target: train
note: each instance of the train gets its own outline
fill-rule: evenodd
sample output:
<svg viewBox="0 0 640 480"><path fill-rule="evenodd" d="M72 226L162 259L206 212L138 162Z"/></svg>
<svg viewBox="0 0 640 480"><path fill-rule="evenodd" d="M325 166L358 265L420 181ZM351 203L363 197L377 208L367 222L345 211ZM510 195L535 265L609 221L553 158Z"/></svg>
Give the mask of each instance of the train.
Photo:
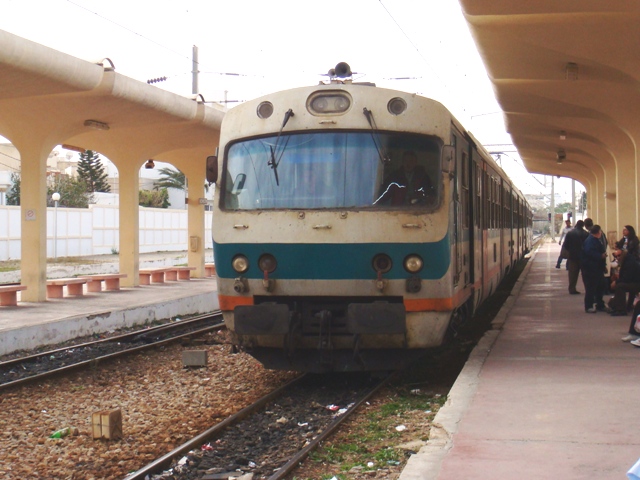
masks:
<svg viewBox="0 0 640 480"><path fill-rule="evenodd" d="M252 355L267 368L313 372L397 370L451 339L532 246L532 212L525 198L492 157L441 103L418 95L353 81L350 67L342 61L318 85L289 89L248 101L229 110L222 121L218 151L207 159L207 180L216 184L213 211L213 244L219 303L234 345Z"/></svg>

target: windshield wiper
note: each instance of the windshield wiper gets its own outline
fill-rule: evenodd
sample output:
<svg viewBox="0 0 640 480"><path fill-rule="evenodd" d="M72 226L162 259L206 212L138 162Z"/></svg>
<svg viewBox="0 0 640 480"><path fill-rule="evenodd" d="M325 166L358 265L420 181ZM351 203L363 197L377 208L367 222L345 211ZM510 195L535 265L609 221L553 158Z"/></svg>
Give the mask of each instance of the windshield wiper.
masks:
<svg viewBox="0 0 640 480"><path fill-rule="evenodd" d="M279 141L283 130L285 126L291 117L294 116L292 109L289 109L285 114L281 128L279 132L274 146L270 146L270 159L268 164L273 170L277 185L279 186L279 179L277 171L277 168L284 153L287 144L283 147L278 159L276 159L276 154L278 146Z"/></svg>
<svg viewBox="0 0 640 480"><path fill-rule="evenodd" d="M271 160L269 160L268 165L273 169L276 182L276 183L279 187L279 180L277 170L277 163L275 158L274 147L271 145L269 146L270 150L270 154ZM276 145L277 147L277 142Z"/></svg>
<svg viewBox="0 0 640 480"><path fill-rule="evenodd" d="M365 107L363 109L363 113L366 117L371 128L371 133L372 139L380 158L382 165L387 165L391 160L384 150L382 148L381 143L379 139L379 134L377 126L373 117L373 112Z"/></svg>

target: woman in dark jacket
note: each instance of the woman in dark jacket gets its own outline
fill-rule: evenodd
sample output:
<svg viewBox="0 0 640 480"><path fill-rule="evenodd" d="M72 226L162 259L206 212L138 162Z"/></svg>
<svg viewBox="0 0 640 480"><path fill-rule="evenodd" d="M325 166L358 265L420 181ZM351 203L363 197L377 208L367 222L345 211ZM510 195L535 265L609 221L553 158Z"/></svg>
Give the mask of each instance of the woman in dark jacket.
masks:
<svg viewBox="0 0 640 480"><path fill-rule="evenodd" d="M634 227L627 225L623 229L623 236L616 244L616 248L620 250L624 250L637 257L640 255L640 241L635 231Z"/></svg>
<svg viewBox="0 0 640 480"><path fill-rule="evenodd" d="M611 314L615 316L626 316L633 308L634 298L640 290L640 259L627 251L621 250L616 250L615 255L618 259L620 265L619 278L612 284L615 294L609 303L609 307L613 310ZM629 292L629 299L625 298Z"/></svg>

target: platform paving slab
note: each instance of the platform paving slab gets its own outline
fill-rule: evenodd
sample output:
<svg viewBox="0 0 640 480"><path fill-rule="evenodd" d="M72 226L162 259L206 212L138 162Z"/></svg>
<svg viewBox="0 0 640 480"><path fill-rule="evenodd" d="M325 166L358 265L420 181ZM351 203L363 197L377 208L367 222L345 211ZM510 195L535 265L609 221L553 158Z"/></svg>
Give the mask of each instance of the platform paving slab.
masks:
<svg viewBox="0 0 640 480"><path fill-rule="evenodd" d="M78 337L94 334L168 318L210 312L218 309L216 277L193 278L188 282L176 282L146 286L121 288L117 291L88 292L86 287L82 296L48 300L44 302L18 302L17 306L0 307L0 356L21 349L32 349L42 345L52 345ZM66 277L80 271L85 275L89 269L91 274L109 273L114 267L113 262L102 262L65 268L64 273ZM150 265L160 265L183 261L180 252L160 252L143 256Z"/></svg>
<svg viewBox="0 0 640 480"><path fill-rule="evenodd" d="M534 255L520 281L522 285L498 326L502 329L489 331L475 349L451 391L446 404L435 417L430 441L417 454L412 455L399 480L499 479L621 479L640 456L640 439L633 418L640 392L634 375L640 359L640 349L620 341L628 329L630 317L612 317L606 313L584 314L583 295L568 295L566 269L554 269L560 247L555 243L545 243ZM580 280L577 290L584 291Z"/></svg>

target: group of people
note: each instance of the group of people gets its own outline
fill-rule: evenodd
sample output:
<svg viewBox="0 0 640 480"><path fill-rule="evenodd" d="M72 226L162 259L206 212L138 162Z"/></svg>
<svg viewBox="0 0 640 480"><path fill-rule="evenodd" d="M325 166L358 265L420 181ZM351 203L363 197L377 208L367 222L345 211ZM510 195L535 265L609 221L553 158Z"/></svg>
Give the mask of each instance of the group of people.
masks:
<svg viewBox="0 0 640 480"><path fill-rule="evenodd" d="M633 227L627 224L623 230L623 237L615 243L610 272L607 263L607 238L599 225L594 225L590 217L576 222L575 227L571 228L571 223L568 219L559 242L562 246L561 254L556 264L556 268L560 268L562 259L566 257L569 285L569 294L575 295L580 293L576 288L579 275L582 275L585 290L584 295L584 307L586 313L607 312L614 316L625 316L631 314L631 321L628 335L621 340L629 341L634 345L640 347L640 333L635 328L636 319L640 313L640 302L634 302L640 290L640 241ZM613 296L605 306L604 298L605 292L612 292ZM607 283L606 274L610 275Z"/></svg>

